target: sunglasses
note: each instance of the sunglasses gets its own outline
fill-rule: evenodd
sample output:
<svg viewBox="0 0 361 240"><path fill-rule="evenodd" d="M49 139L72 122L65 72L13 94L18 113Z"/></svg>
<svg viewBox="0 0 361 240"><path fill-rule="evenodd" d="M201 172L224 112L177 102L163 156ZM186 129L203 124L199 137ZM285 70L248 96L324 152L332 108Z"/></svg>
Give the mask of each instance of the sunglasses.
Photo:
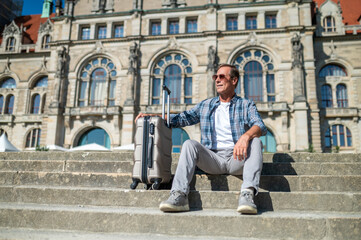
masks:
<svg viewBox="0 0 361 240"><path fill-rule="evenodd" d="M218 74L220 75L214 74L212 77L212 78L214 81L218 78L222 81L226 79L227 79L225 74Z"/></svg>

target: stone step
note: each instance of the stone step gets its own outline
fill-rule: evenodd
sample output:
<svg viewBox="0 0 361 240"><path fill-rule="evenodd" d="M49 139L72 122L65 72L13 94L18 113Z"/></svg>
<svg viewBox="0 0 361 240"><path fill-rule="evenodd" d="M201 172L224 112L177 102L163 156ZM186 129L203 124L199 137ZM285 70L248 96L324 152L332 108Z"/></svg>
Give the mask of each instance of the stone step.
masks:
<svg viewBox="0 0 361 240"><path fill-rule="evenodd" d="M0 163L0 169L3 171L29 171L52 172L73 172L96 173L131 173L133 168L133 161L128 161L94 160L90 161L86 160L2 160ZM361 175L361 163L335 163L331 162L319 163L309 163L305 162L289 163L271 163L267 162L263 164L262 175L334 175L338 176L347 175ZM178 163L172 163L172 172L174 174Z"/></svg>
<svg viewBox="0 0 361 240"><path fill-rule="evenodd" d="M162 234L150 233L145 233L141 234L137 233L96 233L81 231L49 230L37 230L18 228L0 228L0 240L27 240L31 239L42 240L85 240L151 240L208 240L269 240L262 238L242 238L206 236L178 236Z"/></svg>
<svg viewBox="0 0 361 240"><path fill-rule="evenodd" d="M150 190L135 190L111 188L48 187L40 186L0 186L0 202L47 204L89 205L103 206L142 207L152 207L156 208L160 202L166 200L169 196L169 190L154 191ZM350 193L326 192L266 192L262 191L254 198L259 210L266 211L282 211L287 210L310 211L360 212L361 208L360 202L361 198L361 192ZM204 209L208 208L227 209L236 209L238 205L239 191L191 191L189 197L189 204L192 209Z"/></svg>
<svg viewBox="0 0 361 240"><path fill-rule="evenodd" d="M100 173L52 172L0 171L0 185L33 185L56 186L100 187L107 187L128 188L132 182L130 173ZM269 191L325 191L354 192L361 191L361 175L337 176L288 175L282 176L261 176L260 188ZM230 191L238 191L242 183L240 176L212 175L207 175L203 174L195 176L191 185L193 189L195 185L197 190ZM169 189L169 185L164 187ZM137 187L140 188L142 184Z"/></svg>
<svg viewBox="0 0 361 240"><path fill-rule="evenodd" d="M90 161L92 160L115 161L133 161L133 151L104 152L94 152L90 151L86 152L62 152L50 151L48 152L8 152L0 153L0 160L86 160ZM296 162L327 162L348 163L361 162L361 154L354 154L352 153L348 154L344 153L340 154L324 153L277 153L273 154L265 153L263 156L264 162L289 162L287 163ZM179 154L172 154L172 158L174 162L178 162Z"/></svg>
<svg viewBox="0 0 361 240"><path fill-rule="evenodd" d="M166 234L170 236L182 236L186 235L199 236L242 237L281 239L287 238L292 239L359 239L361 226L361 213L320 213L316 212L308 213L296 211L274 212L263 212L256 216L240 215L234 210L220 209L208 209L175 214L163 213L157 209L151 208L82 206L65 205L0 203L0 227L7 228L18 228L45 229L75 231L84 231L113 233L117 232L134 233Z"/></svg>

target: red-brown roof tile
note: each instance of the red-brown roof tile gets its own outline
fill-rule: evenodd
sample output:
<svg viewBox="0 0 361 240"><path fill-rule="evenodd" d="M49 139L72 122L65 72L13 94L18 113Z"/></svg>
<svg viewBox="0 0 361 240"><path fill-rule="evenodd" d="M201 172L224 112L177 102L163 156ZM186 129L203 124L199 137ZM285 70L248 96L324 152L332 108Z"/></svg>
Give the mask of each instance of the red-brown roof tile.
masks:
<svg viewBox="0 0 361 240"><path fill-rule="evenodd" d="M343 22L346 25L360 25L359 21L361 14L361 1L359 0L331 0L336 4L340 1L340 5L342 10ZM328 0L312 0L318 5L319 9L323 3L327 1Z"/></svg>
<svg viewBox="0 0 361 240"><path fill-rule="evenodd" d="M45 23L48 19L49 18L41 18L41 14L35 14L37 15L32 15L22 16L15 18L15 22L20 28L21 24L23 24L23 28L25 28L25 32L23 34L22 44L33 44L37 42L38 34L39 29L41 24ZM50 15L50 18L54 17L55 15L54 13ZM2 41L2 36L0 36L0 45Z"/></svg>

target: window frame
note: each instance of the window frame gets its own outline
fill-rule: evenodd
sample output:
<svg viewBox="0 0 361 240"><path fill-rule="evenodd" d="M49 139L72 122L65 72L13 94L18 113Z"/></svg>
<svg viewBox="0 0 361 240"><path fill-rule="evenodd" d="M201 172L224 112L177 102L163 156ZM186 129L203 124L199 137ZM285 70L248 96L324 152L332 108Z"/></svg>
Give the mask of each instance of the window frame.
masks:
<svg viewBox="0 0 361 240"><path fill-rule="evenodd" d="M100 24L96 26L96 38L99 39L106 39L107 37L107 25L101 24Z"/></svg>
<svg viewBox="0 0 361 240"><path fill-rule="evenodd" d="M277 14L275 13L267 13L265 16L265 27L266 29L270 29L277 28ZM269 22L267 21L272 20Z"/></svg>
<svg viewBox="0 0 361 240"><path fill-rule="evenodd" d="M197 33L198 31L198 18L194 17L189 17L187 18L186 19L186 33ZM195 22L195 26L194 25L194 23L191 23L192 27L190 28L189 27L189 23L192 22L192 21ZM195 30L194 30L194 26L195 28ZM191 30L189 29L193 29L193 30Z"/></svg>
<svg viewBox="0 0 361 240"><path fill-rule="evenodd" d="M336 32L335 17L334 17L330 15L329 15L323 18L323 32L328 33L332 33ZM330 26L327 24L330 23Z"/></svg>
<svg viewBox="0 0 361 240"><path fill-rule="evenodd" d="M50 47L49 43L51 42L51 38L50 34L47 34L43 36L42 41L41 49L49 49Z"/></svg>
<svg viewBox="0 0 361 240"><path fill-rule="evenodd" d="M253 30L258 29L257 23L258 25L257 18L257 14L248 14L250 15L246 15L245 22L245 26L246 30ZM252 24L249 24L250 23Z"/></svg>
<svg viewBox="0 0 361 240"><path fill-rule="evenodd" d="M111 37L116 38L123 38L125 36L124 33L124 23L116 23L115 25L114 23L113 30L113 36ZM120 27L121 29L121 35L119 36L117 36L116 31L117 31L117 27Z"/></svg>
<svg viewBox="0 0 361 240"><path fill-rule="evenodd" d="M150 21L150 35L153 36L158 36L162 34L161 32L162 30L162 24L161 20L155 19ZM153 26L156 26L156 31L152 31L154 30Z"/></svg>
<svg viewBox="0 0 361 240"><path fill-rule="evenodd" d="M80 25L80 29L79 38L81 40L90 40L91 38L91 29L90 25L82 25L81 27ZM83 31L86 29L88 29L88 31L86 32Z"/></svg>
<svg viewBox="0 0 361 240"><path fill-rule="evenodd" d="M15 51L16 41L15 37L11 36L12 37L8 37L6 40L6 47L5 51L9 52L13 52Z"/></svg>
<svg viewBox="0 0 361 240"><path fill-rule="evenodd" d="M235 31L239 30L238 25L238 15L233 14L231 15L227 15L226 18L226 31Z"/></svg>
<svg viewBox="0 0 361 240"><path fill-rule="evenodd" d="M179 30L180 30L179 19L173 18L169 19L168 20L168 34L171 35L179 34L180 33ZM173 26L174 28L172 31Z"/></svg>

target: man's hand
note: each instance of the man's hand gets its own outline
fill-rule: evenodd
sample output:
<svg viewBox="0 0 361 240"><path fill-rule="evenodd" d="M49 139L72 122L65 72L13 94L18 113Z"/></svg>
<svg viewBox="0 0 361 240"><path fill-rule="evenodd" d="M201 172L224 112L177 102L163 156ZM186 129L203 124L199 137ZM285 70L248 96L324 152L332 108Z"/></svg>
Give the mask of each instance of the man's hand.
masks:
<svg viewBox="0 0 361 240"><path fill-rule="evenodd" d="M139 113L137 117L136 117L134 121L135 121L135 124L139 118L147 116L160 116L161 118L161 115L153 114L151 114Z"/></svg>
<svg viewBox="0 0 361 240"><path fill-rule="evenodd" d="M251 137L246 133L242 135L237 142L234 147L233 154L234 159L241 161L245 160L248 156L247 155L247 151Z"/></svg>

